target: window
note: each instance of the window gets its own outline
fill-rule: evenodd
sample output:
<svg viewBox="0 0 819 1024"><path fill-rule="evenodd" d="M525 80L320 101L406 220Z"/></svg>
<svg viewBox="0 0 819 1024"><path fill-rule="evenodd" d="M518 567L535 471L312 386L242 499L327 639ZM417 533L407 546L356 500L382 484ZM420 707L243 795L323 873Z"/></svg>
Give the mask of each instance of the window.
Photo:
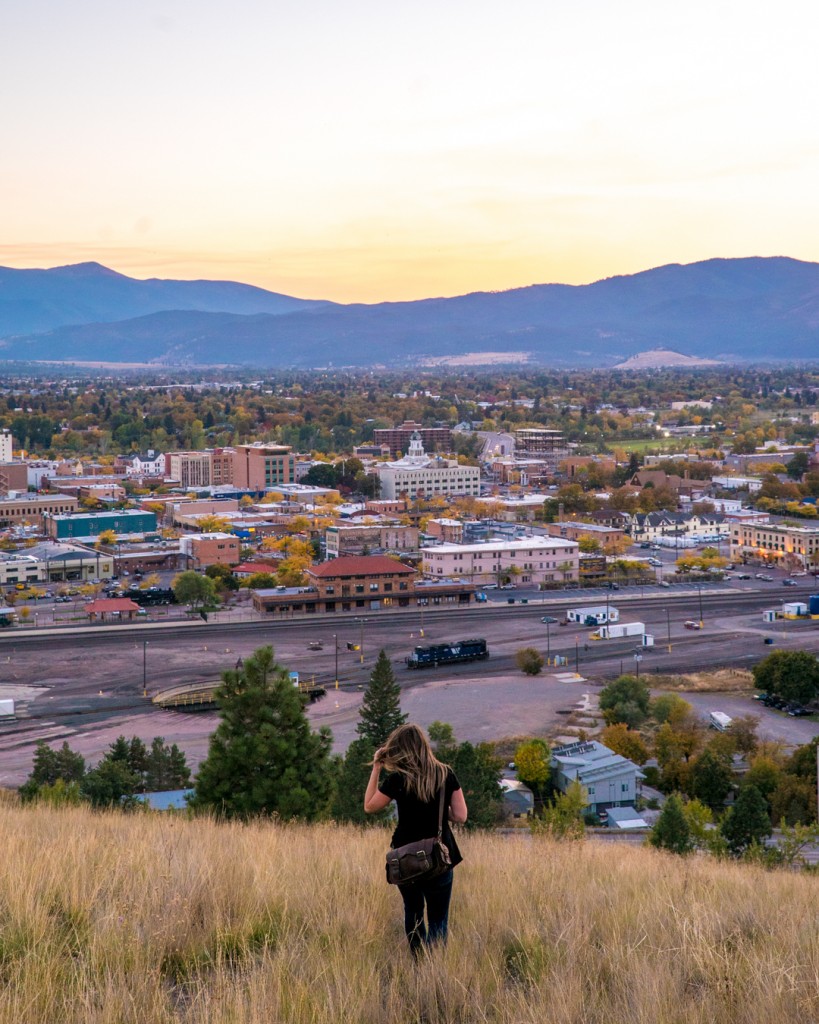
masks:
<svg viewBox="0 0 819 1024"><path fill-rule="evenodd" d="M370 583L369 588L370 592L377 592L379 589L379 584L377 583Z"/></svg>
<svg viewBox="0 0 819 1024"><path fill-rule="evenodd" d="M629 787L628 783L622 783L621 786L621 792L626 793L629 791Z"/></svg>
<svg viewBox="0 0 819 1024"><path fill-rule="evenodd" d="M355 593L358 594L364 593L364 585L362 584L356 584L355 587Z"/></svg>

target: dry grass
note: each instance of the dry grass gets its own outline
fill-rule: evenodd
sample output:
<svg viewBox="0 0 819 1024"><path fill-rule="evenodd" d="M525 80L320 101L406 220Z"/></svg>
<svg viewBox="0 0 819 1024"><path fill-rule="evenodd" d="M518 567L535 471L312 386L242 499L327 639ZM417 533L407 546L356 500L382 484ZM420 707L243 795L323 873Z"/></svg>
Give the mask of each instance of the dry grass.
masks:
<svg viewBox="0 0 819 1024"><path fill-rule="evenodd" d="M211 822L152 816L92 815L88 810L30 810L0 805L4 851L0 879L0 1024L168 1024L173 1021L212 1024L448 1024L474 1022L589 1024L768 1024L786 1020L816 1021L819 1014L819 878L697 860L682 860L628 845L558 844L521 837L464 838L466 862L457 869L449 947L416 967L405 950L398 893L383 883L384 834L334 827L219 826Z"/></svg>
<svg viewBox="0 0 819 1024"><path fill-rule="evenodd" d="M754 680L751 672L743 669L726 668L707 672L701 672L679 675L646 674L645 678L651 688L679 692L751 692L754 688Z"/></svg>

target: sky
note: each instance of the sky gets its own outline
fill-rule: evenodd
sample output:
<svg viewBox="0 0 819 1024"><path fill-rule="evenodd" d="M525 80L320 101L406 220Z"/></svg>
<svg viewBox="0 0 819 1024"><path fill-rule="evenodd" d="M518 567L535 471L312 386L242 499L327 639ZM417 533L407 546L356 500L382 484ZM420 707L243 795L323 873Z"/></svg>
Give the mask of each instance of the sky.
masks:
<svg viewBox="0 0 819 1024"><path fill-rule="evenodd" d="M815 55L819 8L812 0L671 3L655 0L415 0L412 4L351 0L165 0L4 3L0 7L0 266L45 267L95 260L132 277L236 279L288 294L346 302L400 300L555 282L582 283L661 265L718 257L782 255L819 261L819 63Z"/></svg>

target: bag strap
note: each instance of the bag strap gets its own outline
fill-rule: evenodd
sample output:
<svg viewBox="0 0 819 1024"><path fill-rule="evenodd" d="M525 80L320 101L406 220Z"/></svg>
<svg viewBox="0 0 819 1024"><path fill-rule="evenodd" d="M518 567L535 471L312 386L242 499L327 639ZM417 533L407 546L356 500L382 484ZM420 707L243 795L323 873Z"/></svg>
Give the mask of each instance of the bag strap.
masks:
<svg viewBox="0 0 819 1024"><path fill-rule="evenodd" d="M445 797L446 783L441 786L439 804L439 813L438 824L437 839L441 841L442 835Z"/></svg>

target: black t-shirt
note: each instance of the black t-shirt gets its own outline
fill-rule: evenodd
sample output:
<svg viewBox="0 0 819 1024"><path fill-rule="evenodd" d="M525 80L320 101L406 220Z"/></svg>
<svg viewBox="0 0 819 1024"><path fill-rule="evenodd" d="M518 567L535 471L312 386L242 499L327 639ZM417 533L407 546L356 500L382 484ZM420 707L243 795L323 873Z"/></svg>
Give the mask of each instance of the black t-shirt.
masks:
<svg viewBox="0 0 819 1024"><path fill-rule="evenodd" d="M431 838L437 836L440 792L438 790L430 802L423 802L406 790L406 777L398 772L389 774L379 788L379 792L396 801L398 812L398 823L391 840L392 848L397 848L419 839ZM453 792L461 788L457 778L451 768L447 768L442 839L449 850L453 866L461 862L462 858L448 822L448 810Z"/></svg>

